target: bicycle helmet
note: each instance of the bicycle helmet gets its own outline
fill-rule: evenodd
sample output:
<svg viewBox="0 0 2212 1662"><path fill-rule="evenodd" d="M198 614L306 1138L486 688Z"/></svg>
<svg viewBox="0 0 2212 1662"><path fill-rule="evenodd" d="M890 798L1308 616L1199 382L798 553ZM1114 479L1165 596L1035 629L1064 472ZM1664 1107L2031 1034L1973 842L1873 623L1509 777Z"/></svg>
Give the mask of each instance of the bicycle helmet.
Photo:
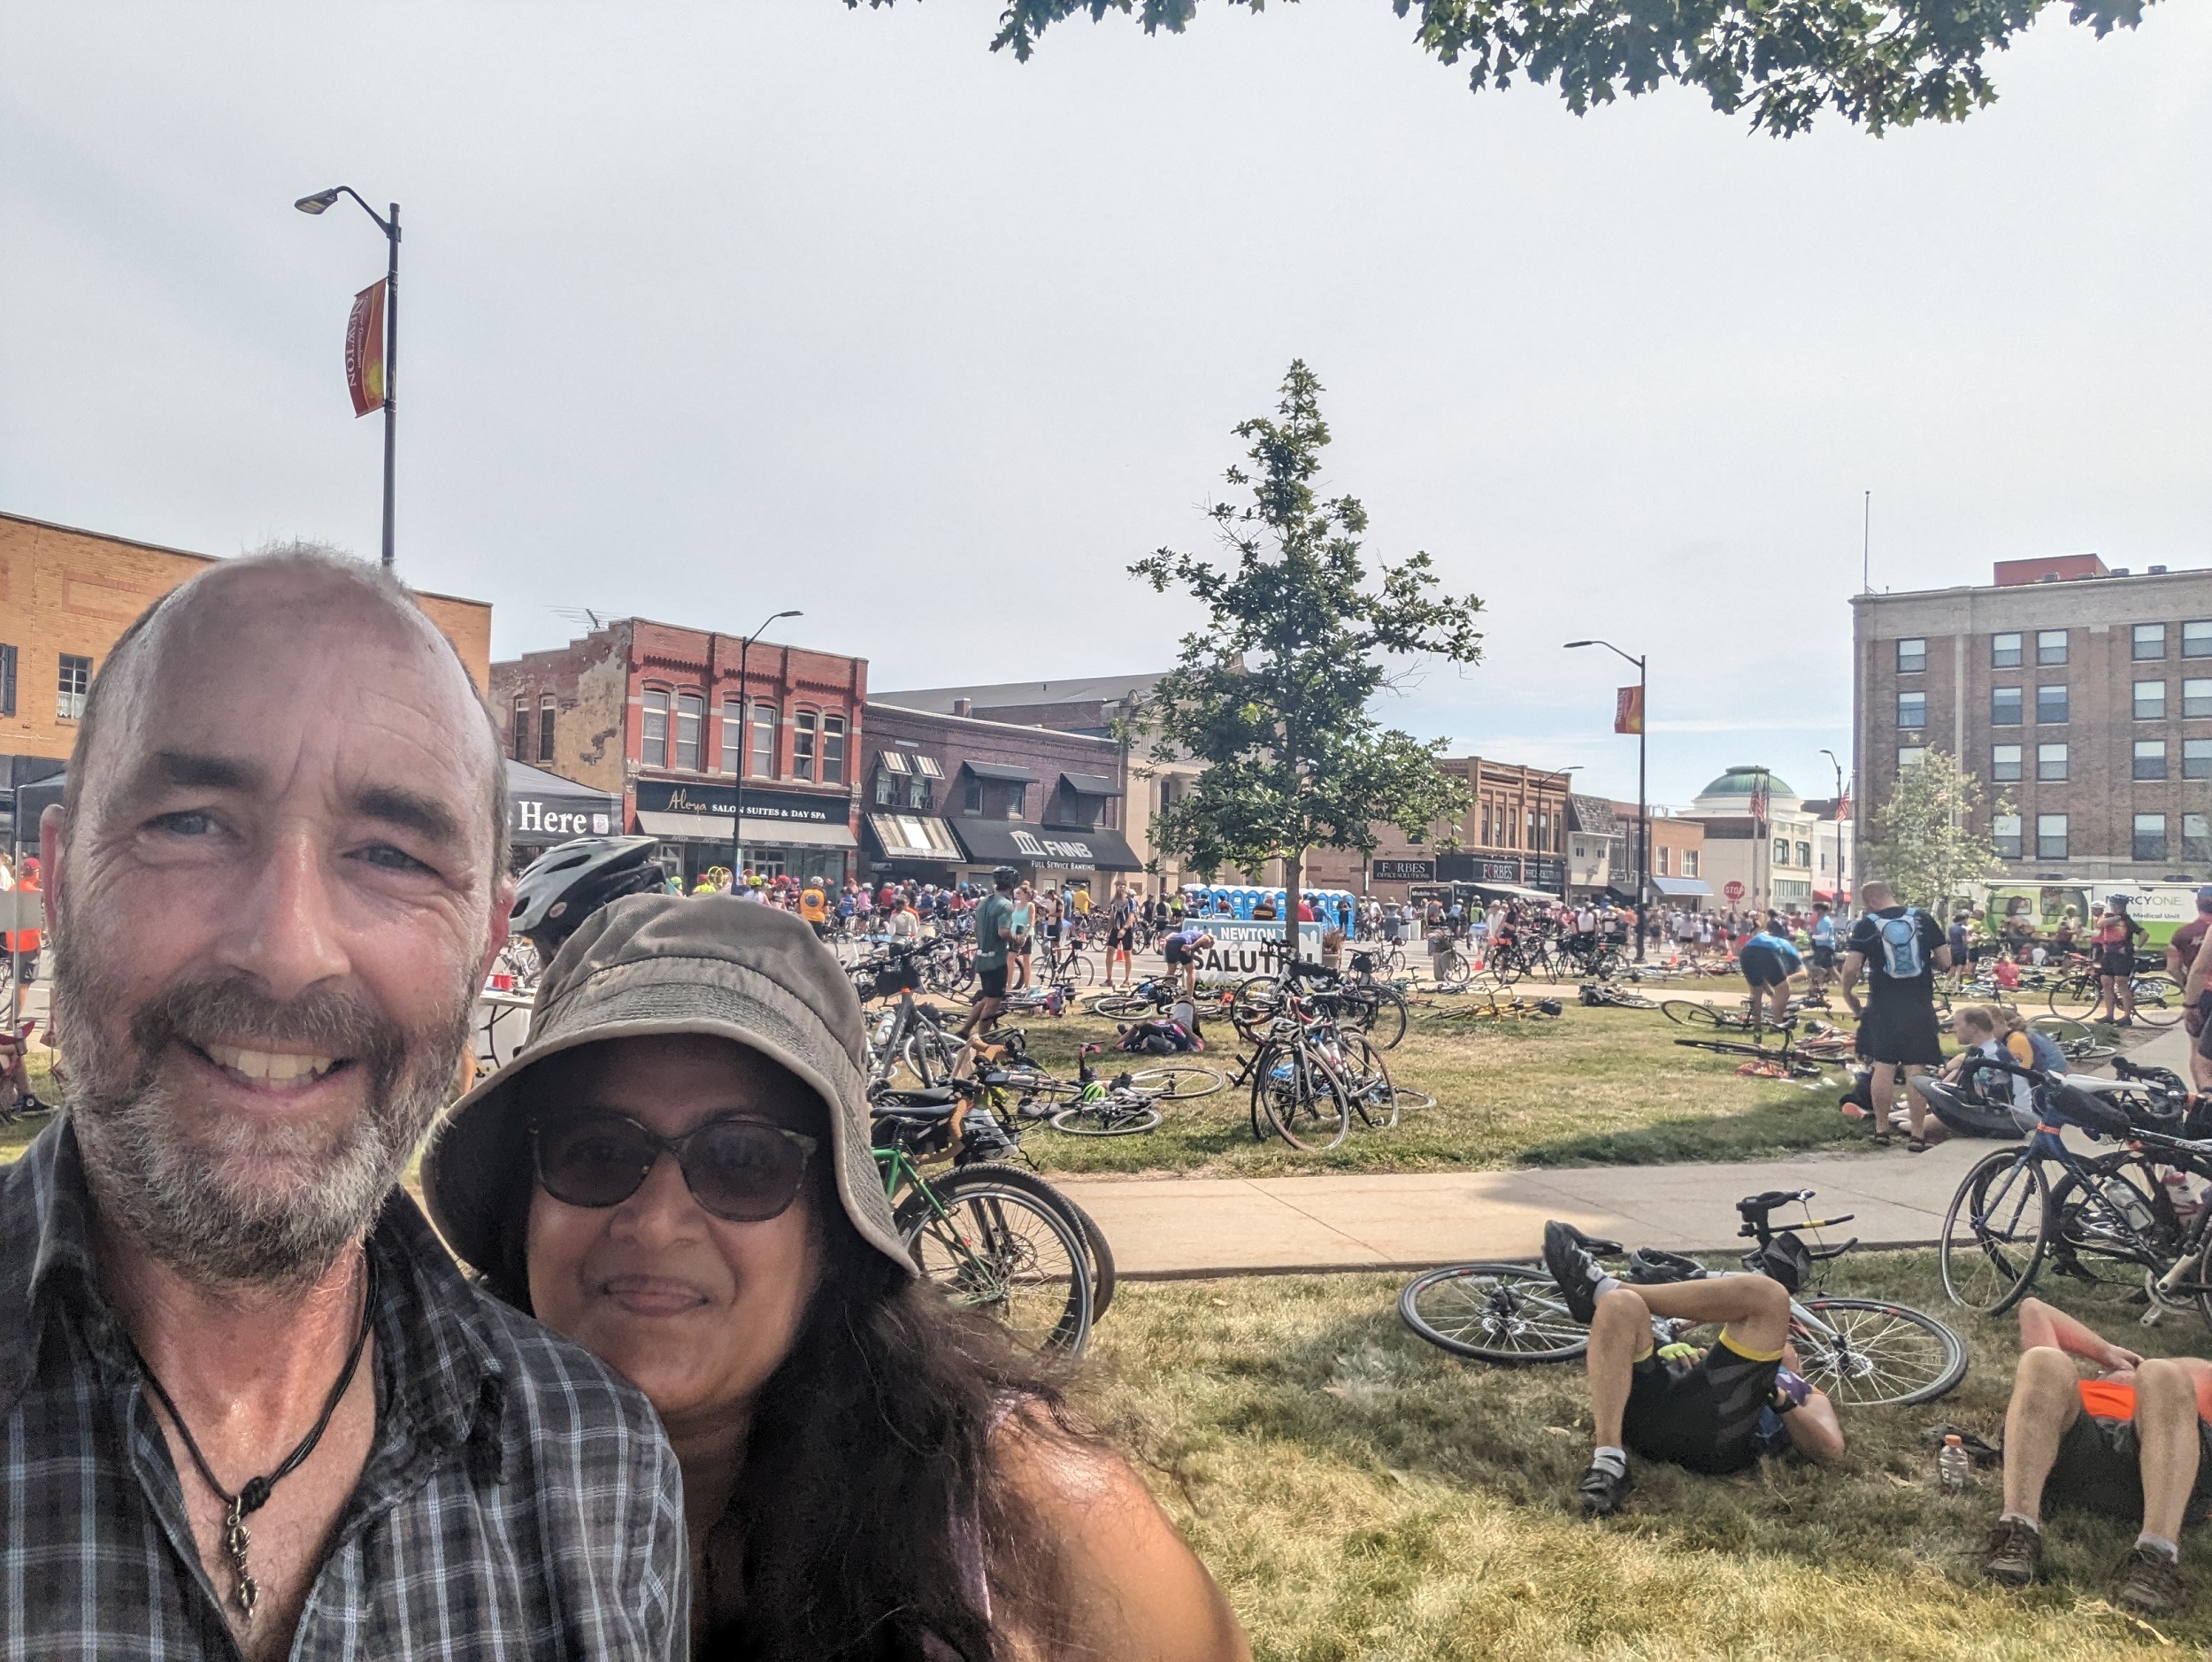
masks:
<svg viewBox="0 0 2212 1662"><path fill-rule="evenodd" d="M614 900L633 894L660 891L666 884L666 872L650 855L656 839L641 836L577 838L556 846L534 861L519 878L510 920L511 932L529 939L543 958L549 959L569 935L596 911Z"/></svg>

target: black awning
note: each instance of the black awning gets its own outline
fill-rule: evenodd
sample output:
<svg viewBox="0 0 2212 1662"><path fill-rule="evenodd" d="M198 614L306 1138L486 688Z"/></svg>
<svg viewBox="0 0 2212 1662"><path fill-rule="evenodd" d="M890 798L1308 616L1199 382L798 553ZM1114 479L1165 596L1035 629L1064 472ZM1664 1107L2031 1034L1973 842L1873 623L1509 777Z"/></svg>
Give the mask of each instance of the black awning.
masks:
<svg viewBox="0 0 2212 1662"><path fill-rule="evenodd" d="M524 844L557 843L581 835L620 835L624 829L620 798L509 758L503 763L509 802L509 826L511 841Z"/></svg>
<svg viewBox="0 0 2212 1662"><path fill-rule="evenodd" d="M980 779L1024 784L1037 782L1040 775L1021 767L1002 764L968 760L961 764L964 770Z"/></svg>
<svg viewBox="0 0 2212 1662"><path fill-rule="evenodd" d="M1118 831L1101 827L1063 828L978 818L962 818L948 821L971 861L1056 870L1138 871L1142 867L1126 841Z"/></svg>
<svg viewBox="0 0 2212 1662"><path fill-rule="evenodd" d="M1122 789L1110 777L1087 773L1063 772L1059 777L1062 787L1066 790L1079 795L1110 797L1122 796Z"/></svg>

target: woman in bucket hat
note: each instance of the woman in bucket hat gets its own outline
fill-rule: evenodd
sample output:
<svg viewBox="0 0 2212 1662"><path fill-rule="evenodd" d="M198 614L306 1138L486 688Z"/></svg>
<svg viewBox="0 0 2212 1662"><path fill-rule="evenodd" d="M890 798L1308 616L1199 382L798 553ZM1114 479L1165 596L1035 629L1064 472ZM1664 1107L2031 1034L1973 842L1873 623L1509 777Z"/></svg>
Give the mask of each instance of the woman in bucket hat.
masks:
<svg viewBox="0 0 2212 1662"><path fill-rule="evenodd" d="M987 1319L956 1310L917 1275L897 1236L870 1150L861 1010L835 962L797 916L733 899L638 895L609 904L578 928L544 974L525 1049L452 1108L422 1171L430 1212L447 1240L493 1290L595 1352L652 1398L682 1465L692 1543L694 1654L781 1662L980 1662L1067 1657L1243 1662L1250 1653L1225 1598L1126 1463L1066 1410L1054 1384Z"/></svg>

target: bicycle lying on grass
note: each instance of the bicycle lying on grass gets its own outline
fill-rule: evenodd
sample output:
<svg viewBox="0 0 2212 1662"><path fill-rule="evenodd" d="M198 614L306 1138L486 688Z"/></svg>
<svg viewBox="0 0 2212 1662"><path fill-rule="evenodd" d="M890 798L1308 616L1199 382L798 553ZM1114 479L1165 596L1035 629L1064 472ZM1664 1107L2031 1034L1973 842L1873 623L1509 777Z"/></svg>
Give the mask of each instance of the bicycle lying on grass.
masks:
<svg viewBox="0 0 2212 1662"><path fill-rule="evenodd" d="M1801 1035L1794 1019L1779 1026L1753 1030L1749 1040L1677 1038L1676 1045L1745 1059L1739 1072L1810 1082L1823 1081L1825 1068L1848 1063L1855 1052L1854 1037L1824 1022L1810 1022ZM1760 1042L1765 1033L1780 1035L1778 1047Z"/></svg>
<svg viewBox="0 0 2212 1662"><path fill-rule="evenodd" d="M1932 1401L1955 1388L1965 1376L1969 1357L1960 1336L1936 1318L1899 1303L1821 1295L1801 1297L1793 1287L1791 1338L1800 1358L1799 1373L1843 1407L1894 1406ZM1585 1354L1589 1331L1570 1315L1563 1293L1542 1266L1479 1261L1431 1271L1409 1282L1398 1299L1401 1317L1417 1335L1457 1356L1507 1365L1566 1362ZM1756 1243L1742 1260L1746 1273L1769 1273L1777 1256L1768 1250L1778 1241L1795 1243L1794 1230L1827 1228L1849 1221L1852 1214L1804 1221L1778 1233L1771 1222L1772 1211L1812 1199L1814 1190L1767 1191L1738 1202L1739 1235ZM1629 1285L1678 1281L1720 1273L1689 1258L1651 1248L1631 1252L1622 1280ZM1834 1261L1857 1246L1855 1238L1832 1248L1801 1248L1808 1266ZM1624 1250L1617 1242L1590 1243L1600 1256L1618 1257ZM1669 1323L1668 1343L1686 1336Z"/></svg>

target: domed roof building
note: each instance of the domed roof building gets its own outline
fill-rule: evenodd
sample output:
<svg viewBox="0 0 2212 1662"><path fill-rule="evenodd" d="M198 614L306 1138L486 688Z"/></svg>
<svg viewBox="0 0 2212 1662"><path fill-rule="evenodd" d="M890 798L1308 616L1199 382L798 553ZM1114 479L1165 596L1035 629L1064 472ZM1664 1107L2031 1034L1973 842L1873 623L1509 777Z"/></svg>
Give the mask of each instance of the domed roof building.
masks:
<svg viewBox="0 0 2212 1662"><path fill-rule="evenodd" d="M1733 765L1699 792L1687 815L1704 825L1704 873L1720 909L1743 911L1808 909L1815 899L1847 896L1850 886L1833 803L1809 804L1787 781L1761 764ZM1763 789L1764 798L1755 819L1755 796Z"/></svg>
<svg viewBox="0 0 2212 1662"><path fill-rule="evenodd" d="M1769 795L1769 812L1786 806L1793 810L1801 806L1803 799L1783 779L1758 764L1733 766L1702 789L1693 804L1698 812L1747 812L1747 803L1763 781Z"/></svg>

